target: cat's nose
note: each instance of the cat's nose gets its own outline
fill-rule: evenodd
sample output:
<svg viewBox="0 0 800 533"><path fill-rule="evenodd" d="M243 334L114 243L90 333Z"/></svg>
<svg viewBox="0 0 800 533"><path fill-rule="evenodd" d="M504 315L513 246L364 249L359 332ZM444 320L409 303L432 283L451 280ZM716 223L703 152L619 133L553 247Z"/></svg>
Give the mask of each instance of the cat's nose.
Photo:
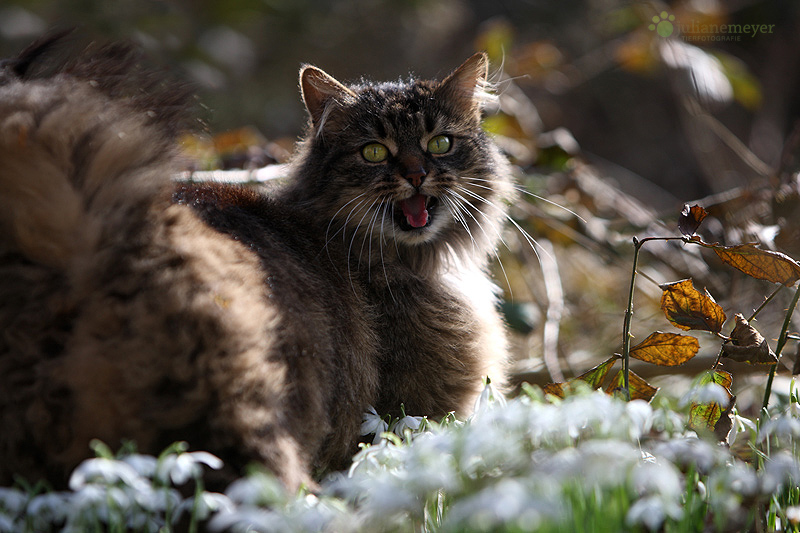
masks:
<svg viewBox="0 0 800 533"><path fill-rule="evenodd" d="M417 164L410 167L406 167L404 170L403 176L410 184L416 188L419 188L422 184L427 174L421 164Z"/></svg>

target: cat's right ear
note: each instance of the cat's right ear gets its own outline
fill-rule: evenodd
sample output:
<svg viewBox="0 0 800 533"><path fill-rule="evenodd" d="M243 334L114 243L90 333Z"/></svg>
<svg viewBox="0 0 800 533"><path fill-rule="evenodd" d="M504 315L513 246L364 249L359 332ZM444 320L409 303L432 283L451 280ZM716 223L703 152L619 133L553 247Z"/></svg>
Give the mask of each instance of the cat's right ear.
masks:
<svg viewBox="0 0 800 533"><path fill-rule="evenodd" d="M339 103L344 103L356 98L355 93L343 85L331 76L320 69L307 65L300 70L300 82L302 97L313 123L315 130L318 130L329 114L333 106Z"/></svg>

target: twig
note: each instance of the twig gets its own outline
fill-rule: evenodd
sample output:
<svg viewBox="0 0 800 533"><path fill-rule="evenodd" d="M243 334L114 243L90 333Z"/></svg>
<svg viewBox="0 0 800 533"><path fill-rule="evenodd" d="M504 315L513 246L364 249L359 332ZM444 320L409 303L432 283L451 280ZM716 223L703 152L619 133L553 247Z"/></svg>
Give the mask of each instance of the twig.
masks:
<svg viewBox="0 0 800 533"><path fill-rule="evenodd" d="M781 353L783 348L786 343L788 335L788 329L790 325L793 312L800 298L800 284L798 284L795 294L787 311L775 351L776 358L780 359ZM771 393L771 388L778 364L774 363L771 367L766 387L762 407L763 411L767 409L769 400Z"/></svg>

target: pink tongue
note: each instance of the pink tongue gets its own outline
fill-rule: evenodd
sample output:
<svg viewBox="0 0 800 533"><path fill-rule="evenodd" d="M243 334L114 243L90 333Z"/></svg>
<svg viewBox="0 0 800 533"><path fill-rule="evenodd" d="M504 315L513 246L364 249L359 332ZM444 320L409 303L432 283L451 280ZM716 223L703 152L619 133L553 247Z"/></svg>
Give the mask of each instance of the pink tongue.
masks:
<svg viewBox="0 0 800 533"><path fill-rule="evenodd" d="M428 213L425 206L427 197L421 194L416 194L413 196L400 202L400 206L406 218L409 225L415 228L419 228L425 226L428 220Z"/></svg>

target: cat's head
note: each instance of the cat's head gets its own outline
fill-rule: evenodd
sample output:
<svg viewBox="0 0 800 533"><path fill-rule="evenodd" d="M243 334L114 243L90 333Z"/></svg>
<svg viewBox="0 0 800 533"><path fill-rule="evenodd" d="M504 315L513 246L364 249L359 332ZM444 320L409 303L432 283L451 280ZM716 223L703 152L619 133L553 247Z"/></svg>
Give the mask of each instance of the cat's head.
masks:
<svg viewBox="0 0 800 533"><path fill-rule="evenodd" d="M441 82L412 80L386 83L363 83L346 86L318 68L307 66L301 70L300 81L303 96L310 118L309 131L300 154L297 188L329 222L327 239L343 238L350 255L397 253L402 256L440 254L443 247L458 252L477 247L484 256L498 239L510 186L508 164L480 127L482 108L487 99L488 60L485 54L475 54Z"/></svg>

